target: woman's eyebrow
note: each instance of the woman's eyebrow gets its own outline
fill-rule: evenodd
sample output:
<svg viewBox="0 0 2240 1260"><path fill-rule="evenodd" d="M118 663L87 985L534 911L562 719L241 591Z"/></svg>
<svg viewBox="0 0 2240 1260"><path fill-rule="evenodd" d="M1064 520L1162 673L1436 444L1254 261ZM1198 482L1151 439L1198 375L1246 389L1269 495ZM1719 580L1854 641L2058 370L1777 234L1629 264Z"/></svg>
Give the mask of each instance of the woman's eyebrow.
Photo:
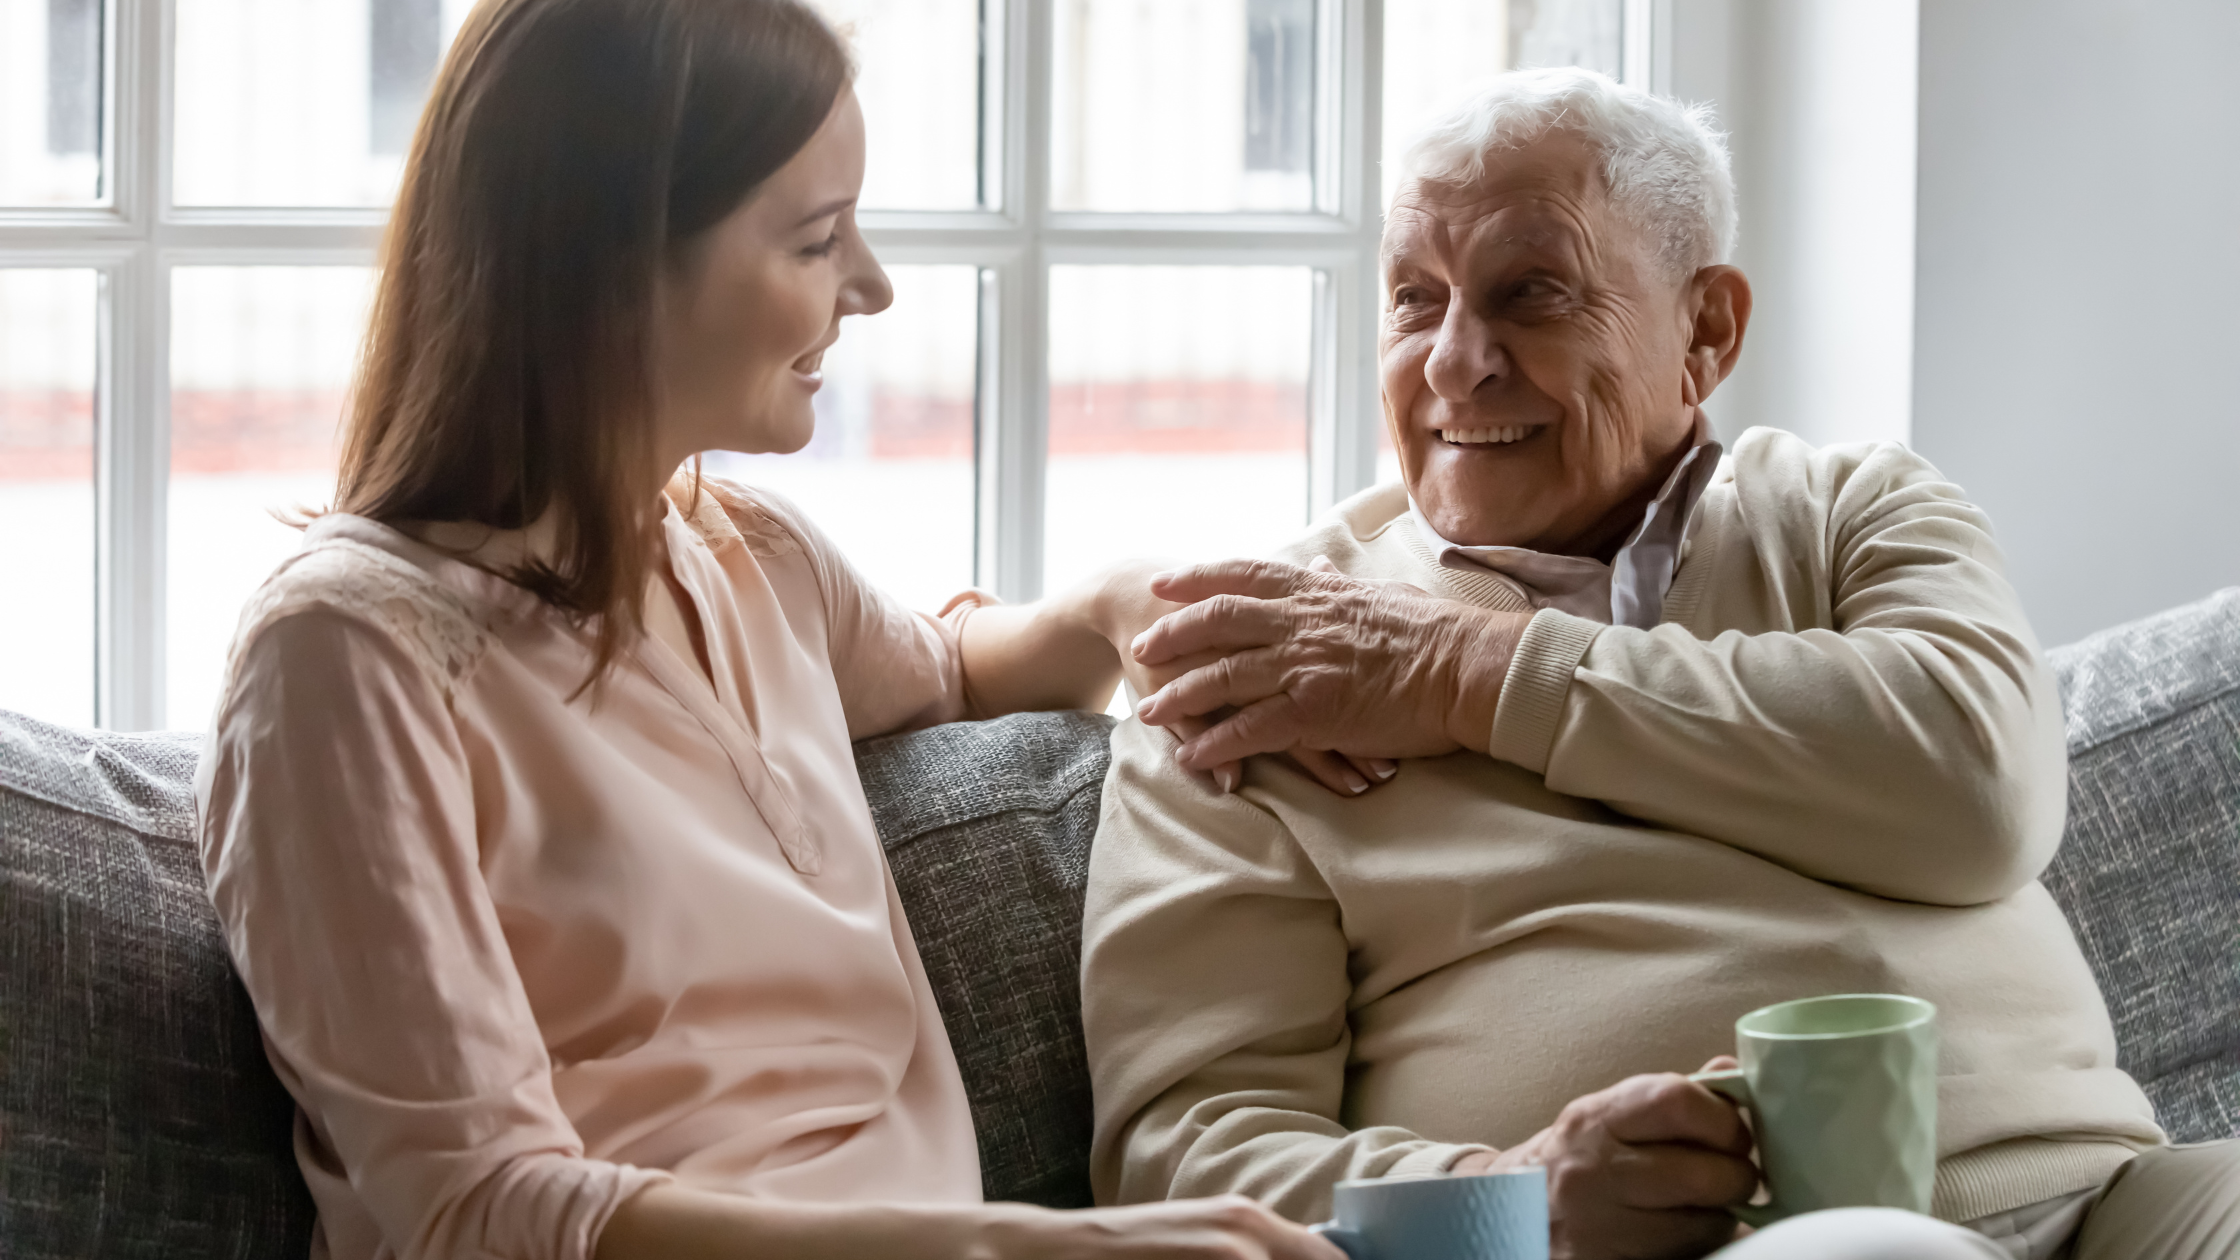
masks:
<svg viewBox="0 0 2240 1260"><path fill-rule="evenodd" d="M819 208L806 216L796 224L796 228L805 227L819 220L836 214L847 208L855 202L856 198L852 196L838 199Z"/></svg>

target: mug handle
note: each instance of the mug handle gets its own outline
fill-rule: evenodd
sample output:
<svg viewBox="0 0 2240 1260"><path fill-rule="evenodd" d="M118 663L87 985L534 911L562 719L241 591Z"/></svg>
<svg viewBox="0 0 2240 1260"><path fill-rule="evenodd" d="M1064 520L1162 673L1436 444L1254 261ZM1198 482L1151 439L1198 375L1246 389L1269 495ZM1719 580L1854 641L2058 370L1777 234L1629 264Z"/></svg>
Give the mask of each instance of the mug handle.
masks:
<svg viewBox="0 0 2240 1260"><path fill-rule="evenodd" d="M1335 1221L1328 1221L1309 1226L1311 1234L1324 1238L1340 1248L1352 1260L1376 1260L1364 1236L1357 1231L1342 1227Z"/></svg>
<svg viewBox="0 0 2240 1260"><path fill-rule="evenodd" d="M1740 1106L1755 1110L1755 1103L1743 1070L1736 1068L1691 1074L1688 1079ZM1745 1204L1729 1207L1729 1212L1742 1222L1756 1228L1763 1228L1779 1218L1781 1214L1773 1202L1760 1205Z"/></svg>

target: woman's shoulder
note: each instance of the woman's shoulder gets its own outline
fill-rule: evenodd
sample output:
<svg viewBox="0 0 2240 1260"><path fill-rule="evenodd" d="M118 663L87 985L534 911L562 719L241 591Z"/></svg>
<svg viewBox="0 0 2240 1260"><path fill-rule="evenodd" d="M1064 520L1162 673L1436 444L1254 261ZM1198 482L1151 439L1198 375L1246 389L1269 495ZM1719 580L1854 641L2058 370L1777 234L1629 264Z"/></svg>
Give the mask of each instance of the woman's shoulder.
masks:
<svg viewBox="0 0 2240 1260"><path fill-rule="evenodd" d="M413 554L419 546L403 534L372 521L344 514L329 514L310 526L300 550L281 564L244 605L235 634L228 668L229 682L275 628L292 624L303 628L315 621L377 635L409 660L448 699L488 648L494 636L487 617Z"/></svg>
<svg viewBox="0 0 2240 1260"><path fill-rule="evenodd" d="M716 551L734 543L742 545L759 558L768 559L799 553L820 554L828 548L823 534L795 504L777 492L730 479L701 474L696 486L689 474L681 474L669 492L690 525Z"/></svg>

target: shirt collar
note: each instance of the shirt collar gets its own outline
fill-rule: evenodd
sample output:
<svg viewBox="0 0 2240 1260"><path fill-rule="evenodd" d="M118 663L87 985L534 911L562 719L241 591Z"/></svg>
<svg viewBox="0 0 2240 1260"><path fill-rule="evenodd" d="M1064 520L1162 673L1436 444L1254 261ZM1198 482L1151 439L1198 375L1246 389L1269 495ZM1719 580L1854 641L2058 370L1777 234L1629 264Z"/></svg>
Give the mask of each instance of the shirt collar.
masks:
<svg viewBox="0 0 2240 1260"><path fill-rule="evenodd" d="M1410 498L1410 517L1444 568L1491 571L1511 581L1535 608L1548 607L1608 624L1649 628L1661 620L1663 600L1671 585L1695 509L1724 452L1701 409L1696 410L1693 443L1669 475L1609 565L1589 557L1549 554L1518 547L1460 545L1442 537Z"/></svg>

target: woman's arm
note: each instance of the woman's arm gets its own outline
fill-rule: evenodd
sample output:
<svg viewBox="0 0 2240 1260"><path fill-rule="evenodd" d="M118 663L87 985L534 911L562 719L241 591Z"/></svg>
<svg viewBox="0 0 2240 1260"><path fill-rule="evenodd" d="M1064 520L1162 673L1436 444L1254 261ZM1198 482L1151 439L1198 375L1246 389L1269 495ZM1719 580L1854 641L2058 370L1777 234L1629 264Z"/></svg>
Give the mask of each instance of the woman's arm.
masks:
<svg viewBox="0 0 2240 1260"><path fill-rule="evenodd" d="M1130 1208L1059 1212L1016 1204L954 1206L778 1203L663 1184L645 1190L612 1213L598 1242L594 1260L733 1260L741 1256L778 1260L1159 1260L1172 1257L1219 1256L1245 1260L1344 1260L1336 1248L1243 1197L1181 1201Z"/></svg>
<svg viewBox="0 0 2240 1260"><path fill-rule="evenodd" d="M943 616L962 617L959 633L965 687L970 717L987 718L1020 711L1059 709L1104 710L1123 674L1120 648L1165 612L1178 607L1150 595L1150 577L1164 566L1145 560L1116 564L1063 593L1026 605L1002 605L980 592L968 592L951 601Z"/></svg>
<svg viewBox="0 0 2240 1260"><path fill-rule="evenodd" d="M479 865L473 784L447 705L411 653L385 631L353 615L316 606L244 628L235 675L203 761L202 854L210 895L280 1077L308 1116L325 1155L346 1172L364 1212L326 1223L361 1239L375 1230L401 1260L505 1254L583 1260L613 1207L667 1174L589 1158L552 1091L551 1064ZM364 578L349 568L321 571L334 552L307 555L276 582L339 586Z"/></svg>
<svg viewBox="0 0 2240 1260"><path fill-rule="evenodd" d="M1125 666L1138 695L1148 695L1183 671L1214 659L1215 652L1180 658L1150 670L1138 664L1128 646L1162 616L1183 606L1151 594L1152 577L1170 566L1142 560L1118 563L1061 595L1026 606L996 605L980 592L966 592L950 602L943 615L964 617L959 635L970 717L987 718L1011 712L1065 708L1099 710L1106 708ZM1398 767L1390 760L1352 757L1301 746L1284 755L1333 793L1351 797L1391 778ZM1227 792L1241 781L1241 765L1235 761L1213 768L1213 779ZM1176 728L1180 738L1188 739L1204 727L1199 719L1184 719Z"/></svg>

